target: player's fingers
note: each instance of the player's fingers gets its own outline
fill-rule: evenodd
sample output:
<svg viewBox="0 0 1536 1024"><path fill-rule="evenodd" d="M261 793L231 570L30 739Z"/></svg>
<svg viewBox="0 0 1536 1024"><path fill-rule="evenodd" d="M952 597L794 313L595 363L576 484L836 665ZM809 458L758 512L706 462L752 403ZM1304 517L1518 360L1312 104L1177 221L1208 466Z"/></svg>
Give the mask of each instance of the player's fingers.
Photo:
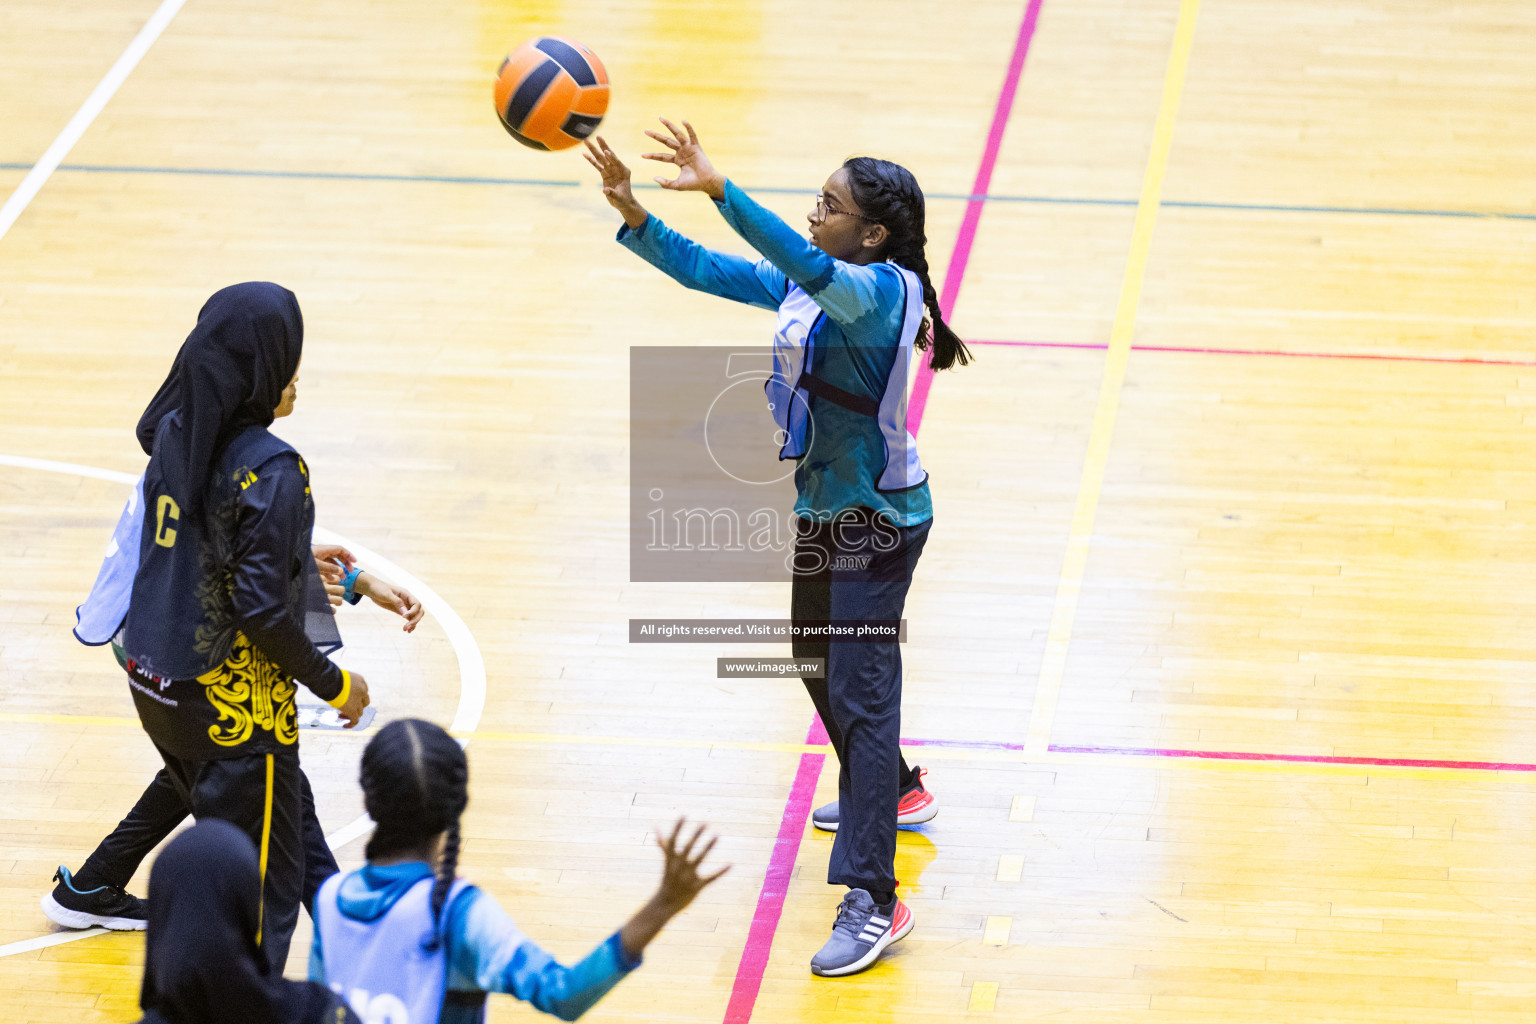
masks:
<svg viewBox="0 0 1536 1024"><path fill-rule="evenodd" d="M583 156L586 161L601 173L603 170L603 166L589 154L583 152Z"/></svg>
<svg viewBox="0 0 1536 1024"><path fill-rule="evenodd" d="M669 839L667 847L669 854L675 851L686 821L686 817L679 817L674 826L673 831Z"/></svg>
<svg viewBox="0 0 1536 1024"><path fill-rule="evenodd" d="M664 116L658 119L663 123L676 139L679 146L686 142L686 138L678 127Z"/></svg>
<svg viewBox="0 0 1536 1024"><path fill-rule="evenodd" d="M690 865L696 869L707 857L718 841L719 836L712 836L707 843L690 862Z"/></svg>
<svg viewBox="0 0 1536 1024"><path fill-rule="evenodd" d="M695 846L705 831L705 824L700 824L693 833L688 842L681 852L681 855L686 863L692 863L692 853Z"/></svg>
<svg viewBox="0 0 1536 1024"><path fill-rule="evenodd" d="M729 871L732 865L727 864L719 870L707 876L700 877L700 888L706 886L719 878Z"/></svg>
<svg viewBox="0 0 1536 1024"><path fill-rule="evenodd" d="M688 139L691 144L698 145L698 137L692 125L686 119L682 122L687 131Z"/></svg>
<svg viewBox="0 0 1536 1024"><path fill-rule="evenodd" d="M653 179L661 188L669 190L676 190L676 181L670 181L661 177L657 177Z"/></svg>
<svg viewBox="0 0 1536 1024"><path fill-rule="evenodd" d="M675 150L679 148L679 143L675 140L655 131L647 130L644 134L661 143L670 149Z"/></svg>
<svg viewBox="0 0 1536 1024"><path fill-rule="evenodd" d="M315 545L312 550L315 557L329 561L334 560L339 560L350 566L356 562L355 556L345 548L339 545Z"/></svg>

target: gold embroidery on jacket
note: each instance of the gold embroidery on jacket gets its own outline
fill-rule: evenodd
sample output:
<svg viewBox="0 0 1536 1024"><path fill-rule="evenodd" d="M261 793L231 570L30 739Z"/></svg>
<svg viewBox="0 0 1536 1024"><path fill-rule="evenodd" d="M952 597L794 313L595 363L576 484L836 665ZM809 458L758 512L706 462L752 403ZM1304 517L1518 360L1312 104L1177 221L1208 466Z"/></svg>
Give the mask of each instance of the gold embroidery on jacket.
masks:
<svg viewBox="0 0 1536 1024"><path fill-rule="evenodd" d="M230 654L222 664L198 677L209 701L219 713L218 724L209 727L210 740L228 748L248 741L256 728L271 731L280 744L291 745L297 741L295 686L276 665L268 660L253 646L242 632L236 632Z"/></svg>

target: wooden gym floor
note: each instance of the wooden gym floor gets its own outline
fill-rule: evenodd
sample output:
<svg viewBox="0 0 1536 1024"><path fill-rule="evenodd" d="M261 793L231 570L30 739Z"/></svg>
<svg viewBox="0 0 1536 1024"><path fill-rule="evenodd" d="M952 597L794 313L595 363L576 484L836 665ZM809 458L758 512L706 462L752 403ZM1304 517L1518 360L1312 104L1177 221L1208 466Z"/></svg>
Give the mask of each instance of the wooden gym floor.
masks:
<svg viewBox="0 0 1536 1024"><path fill-rule="evenodd" d="M117 934L55 944L36 904L56 863L76 865L128 807L157 765L112 660L68 633L141 455L131 428L209 292L235 281L272 278L297 291L309 326L298 413L280 427L312 464L322 524L435 592L430 620L410 638L374 609L346 610L347 661L369 672L383 716L419 714L466 730L474 779L462 869L562 958L580 956L622 920L655 883L654 828L682 812L711 822L736 869L675 924L590 1019L726 1022L1072 1019L1076 1024L1528 1021L1536 1012L1536 590L1536 448L1529 419L1536 402L1536 9L1514 0L977 0L959 5L795 0L411 3L404 0L12 0L0 10L0 195L42 181L0 238L0 1012L15 1022L134 1020L142 938ZM839 895L823 883L829 843L803 820L836 786L798 683L718 681L714 657L785 649L627 644L630 616L785 616L787 585L630 584L627 559L629 346L766 343L771 318L681 290L611 242L617 223L578 157L522 150L494 122L488 84L503 51L546 31L578 37L603 55L616 86L604 134L631 157L656 113L691 118L720 168L798 224L827 173L853 152L906 162L929 191L930 260L978 363L932 382L919 430L938 515L910 600L904 731L943 807L933 824L902 836L897 868L918 928L871 972L841 981L808 975ZM303 754L345 866L360 858L355 765L365 736L306 733ZM70 149L44 156L156 12L170 20ZM648 192L657 214L711 244L743 250L704 199ZM531 1019L532 1010L503 998L493 1020Z"/></svg>

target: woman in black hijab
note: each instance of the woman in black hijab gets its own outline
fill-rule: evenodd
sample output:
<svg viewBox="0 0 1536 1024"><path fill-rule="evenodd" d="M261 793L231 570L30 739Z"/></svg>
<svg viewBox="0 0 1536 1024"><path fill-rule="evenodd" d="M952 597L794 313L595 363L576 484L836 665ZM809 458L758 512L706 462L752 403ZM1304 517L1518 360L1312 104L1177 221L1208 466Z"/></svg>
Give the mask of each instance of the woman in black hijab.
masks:
<svg viewBox="0 0 1536 1024"><path fill-rule="evenodd" d="M302 840L302 781L297 754L296 684L302 683L354 724L368 702L366 681L334 665L311 637L322 625L340 645L311 552L314 507L306 466L295 450L266 429L276 417L292 412L303 338L302 318L294 294L272 283L247 283L223 289L210 297L138 428L152 455L144 478L144 526L124 638L130 688L142 724L162 754L169 777L196 818L224 818L244 831L256 846L264 870L255 883L260 905L255 938L280 974L298 914L305 861Z"/></svg>
<svg viewBox="0 0 1536 1024"><path fill-rule="evenodd" d="M159 856L151 870L149 916L140 1004L144 1012L143 1024L357 1024L358 1020L340 998L318 983L286 981L270 964L254 938L260 926L260 874L256 850L245 833L227 822L205 819L174 839Z"/></svg>

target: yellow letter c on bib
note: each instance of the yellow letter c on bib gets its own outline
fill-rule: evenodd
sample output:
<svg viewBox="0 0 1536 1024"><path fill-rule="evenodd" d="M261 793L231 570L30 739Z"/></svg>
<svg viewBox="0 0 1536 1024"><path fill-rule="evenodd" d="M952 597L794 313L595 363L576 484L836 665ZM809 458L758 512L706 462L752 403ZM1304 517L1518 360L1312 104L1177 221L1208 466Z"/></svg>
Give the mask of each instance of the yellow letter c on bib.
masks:
<svg viewBox="0 0 1536 1024"><path fill-rule="evenodd" d="M177 531L173 527L179 520L179 507L172 497L168 495L163 495L158 498L157 505L157 526L155 541L158 545L168 548L173 547L177 536Z"/></svg>

